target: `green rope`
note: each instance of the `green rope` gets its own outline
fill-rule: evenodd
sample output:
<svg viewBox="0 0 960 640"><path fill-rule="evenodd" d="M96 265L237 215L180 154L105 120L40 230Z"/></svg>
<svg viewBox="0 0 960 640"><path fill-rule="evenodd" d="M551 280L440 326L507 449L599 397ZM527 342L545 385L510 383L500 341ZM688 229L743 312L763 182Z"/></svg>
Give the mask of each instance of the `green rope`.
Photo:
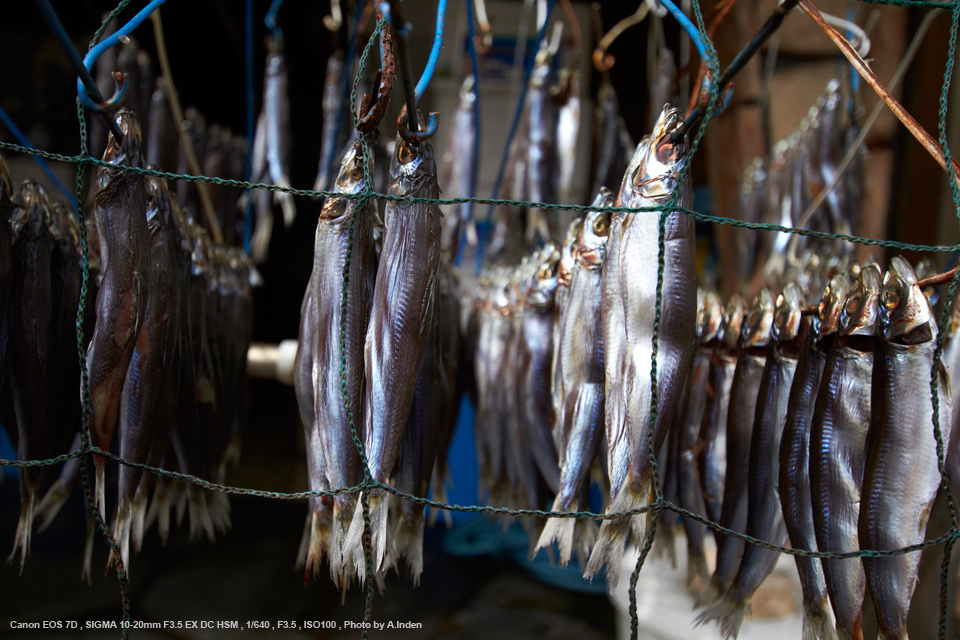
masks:
<svg viewBox="0 0 960 640"><path fill-rule="evenodd" d="M931 384L931 395L938 464L952 522L947 534L896 550L863 550L841 553L803 550L780 546L726 528L664 499L653 442L653 431L657 418L657 360L665 265L665 223L673 211L703 222L761 231L773 231L906 251L943 253L960 251L960 245L925 245L757 223L700 213L679 205L682 194L677 190L669 201L658 207L604 207L609 212L655 213L659 216L658 269L651 366L651 405L647 442L653 485L653 502L640 508L615 513L563 512L443 503L410 495L373 480L352 410L346 378L346 327L341 323L339 338L340 354L340 389L353 440L363 465L364 480L356 486L330 490L286 493L227 486L190 475L128 461L90 444L90 435L93 413L85 359L87 338L84 331L89 282L89 250L83 206L84 174L89 167L104 167L173 180L210 183L228 187L282 191L296 196L333 197L357 201L357 215L364 215L371 200L438 206L468 203L579 212L596 211L599 207L481 198L434 199L403 197L376 192L373 183L373 156L370 135L358 135L363 162L364 186L359 192L350 194L299 189L206 176L194 176L108 163L89 155L86 117L77 100L80 153L72 157L0 141L0 149L31 154L51 160L77 165L76 189L83 269L80 299L76 319L77 350L81 369L81 443L79 449L50 459L22 461L0 459L0 466L23 467L56 465L71 459L81 459L81 480L88 507L113 552L123 608L122 635L126 638L130 620L129 585L116 543L96 506L87 461L97 456L167 478L183 481L210 491L272 499L295 500L359 493L364 525L363 548L366 573L365 623L372 621L373 574L369 509L370 491L382 491L417 504L450 511L521 517L553 517L601 520L622 519L650 513L649 527L631 577L629 592L632 636L638 637L636 590L638 576L653 545L659 518L665 509L709 527L719 534L728 535L769 550L802 557L835 558L892 557L944 545L940 585L939 638L945 638L949 568L953 545L960 536L955 498L947 481L945 449L940 427L938 368L934 367ZM960 0L951 3L922 0L860 0L869 3L925 9L946 8L951 10L950 40L939 104L938 133L947 167L952 163L947 137L948 99L960 23ZM378 21L361 55L350 98L355 130L358 124L356 105L360 82L386 20ZM696 152L715 113L721 88L711 83L706 101L706 114L686 152L690 159ZM960 285L960 274L949 285L939 326L934 362L940 363L950 313ZM692 3L695 22L707 47L706 67L715 79L720 65L714 45L708 38L699 2ZM356 221L351 219L348 232L348 246L343 267L340 312L343 318L348 307L350 270ZM110 22L130 4L130 0L122 0L103 22L90 43L90 49L104 36ZM947 171L955 208L960 223L960 186L951 172ZM678 176L681 185L692 163L687 162Z"/></svg>

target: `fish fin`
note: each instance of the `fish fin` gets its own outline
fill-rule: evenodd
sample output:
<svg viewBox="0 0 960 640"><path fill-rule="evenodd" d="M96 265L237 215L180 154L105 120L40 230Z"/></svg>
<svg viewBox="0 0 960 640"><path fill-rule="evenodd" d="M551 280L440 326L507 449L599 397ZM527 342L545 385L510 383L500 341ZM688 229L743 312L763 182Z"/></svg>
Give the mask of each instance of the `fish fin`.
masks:
<svg viewBox="0 0 960 640"><path fill-rule="evenodd" d="M414 587L418 586L423 567L423 546L424 524L423 512L419 511L419 515L411 518L401 516L394 531L392 542L393 544L392 562L399 564L399 558L402 556L406 557L408 568L412 575Z"/></svg>
<svg viewBox="0 0 960 640"><path fill-rule="evenodd" d="M84 551L84 556L81 574L81 580L85 580L89 586L92 586L92 570L91 572L95 527L95 523L93 518L88 512L87 517L87 527Z"/></svg>
<svg viewBox="0 0 960 640"><path fill-rule="evenodd" d="M328 518L321 518L317 511L312 511L310 521L310 529L305 566L305 579L311 574L315 577L319 574L324 555L328 554L329 546L328 546L331 527L331 523Z"/></svg>
<svg viewBox="0 0 960 640"><path fill-rule="evenodd" d="M709 607L696 618L695 622L698 626L711 621L717 622L722 634L726 640L735 639L738 635L744 618L750 608L749 601L739 600L728 592Z"/></svg>
<svg viewBox="0 0 960 640"><path fill-rule="evenodd" d="M363 554L362 539L365 527L362 514L363 510L358 506L355 510L342 546L342 557L341 562L344 567L344 575L347 575L348 560L352 558L358 577L362 583L365 579L365 565Z"/></svg>
<svg viewBox="0 0 960 640"><path fill-rule="evenodd" d="M96 500L96 507L100 512L102 518L106 520L105 511L105 472L106 460L99 456L94 456L95 474Z"/></svg>
<svg viewBox="0 0 960 640"><path fill-rule="evenodd" d="M622 517L606 520L601 525L597 540L583 576L591 580L606 564L608 587L612 593L619 581L624 550L629 538L631 528L636 536L637 531L646 531L646 512L628 517ZM630 484L625 484L607 509L607 513L626 512L649 505L649 490L637 490Z"/></svg>
<svg viewBox="0 0 960 640"><path fill-rule="evenodd" d="M558 545L560 566L566 566L571 559L577 519L571 518L552 517L547 519L533 553L534 556L541 548L546 548L556 541ZM558 513L570 512L569 506L564 504L559 495L555 500L551 510Z"/></svg>
<svg viewBox="0 0 960 640"><path fill-rule="evenodd" d="M677 524L661 521L661 525L658 529L652 552L652 557L657 559L662 558L668 559L673 569L677 569L676 536L676 532Z"/></svg>
<svg viewBox="0 0 960 640"><path fill-rule="evenodd" d="M418 335L424 338L429 330L433 319L433 312L436 295L436 271L431 274L424 293L424 297L421 302L420 311L420 317L418 329Z"/></svg>
<svg viewBox="0 0 960 640"><path fill-rule="evenodd" d="M57 480L50 490L48 490L36 508L36 515L43 518L37 529L42 532L48 528L69 497L69 493L66 487L58 480Z"/></svg>
<svg viewBox="0 0 960 640"><path fill-rule="evenodd" d="M114 523L113 534L125 571L129 576L129 555L131 523L130 507L126 505L122 508L118 508L117 516ZM116 551L115 549L108 560L108 567Z"/></svg>
<svg viewBox="0 0 960 640"><path fill-rule="evenodd" d="M29 553L31 536L32 536L32 526L35 510L35 491L31 488L28 490L29 496L22 506L12 551L10 555L7 559L8 563L12 563L18 551L20 552L20 574L22 575L26 557Z"/></svg>
<svg viewBox="0 0 960 640"><path fill-rule="evenodd" d="M574 547L577 554L578 564L581 574L584 570L587 562L597 539L598 526L592 520L586 519L577 519L574 530Z"/></svg>
<svg viewBox="0 0 960 640"><path fill-rule="evenodd" d="M714 579L711 579L704 587L695 600L694 609L700 609L708 607L719 599L722 592L714 574Z"/></svg>
<svg viewBox="0 0 960 640"><path fill-rule="evenodd" d="M387 540L387 527L388 503L382 491L375 490L370 493L369 500L369 513L372 539L371 550L373 557L373 567L375 574L380 572L386 552Z"/></svg>
<svg viewBox="0 0 960 640"><path fill-rule="evenodd" d="M140 551L144 539L147 504L146 490L145 489L136 493L131 509L131 534L133 542L133 547L136 551Z"/></svg>
<svg viewBox="0 0 960 640"><path fill-rule="evenodd" d="M802 640L839 640L839 635L834 625L829 605L825 602L816 604L804 602L804 606L802 624Z"/></svg>
<svg viewBox="0 0 960 640"><path fill-rule="evenodd" d="M311 527L311 521L313 517L313 509L310 505L305 521L300 543L298 549L295 565L295 570L304 570L306 566ZM310 577L309 572L305 572L304 580L307 585Z"/></svg>
<svg viewBox="0 0 960 640"><path fill-rule="evenodd" d="M296 217L296 209L293 196L290 192L276 191L274 194L274 201L280 204L283 214L284 226L289 229L292 225ZM277 186L285 188L292 188L287 180L279 180Z"/></svg>
<svg viewBox="0 0 960 640"><path fill-rule="evenodd" d="M331 576L335 582L339 583L341 576L348 575L347 568L348 564L343 554L350 527L356 513L356 498L350 494L341 494L334 499L332 522L330 529L330 535L328 543L328 555Z"/></svg>
<svg viewBox="0 0 960 640"><path fill-rule="evenodd" d="M267 260L270 241L272 236L273 218L272 213L267 213L258 214L253 234L251 238L251 256L255 264L263 263Z"/></svg>
<svg viewBox="0 0 960 640"><path fill-rule="evenodd" d="M687 582L687 587L691 594L696 598L705 590L709 581L709 572L706 561L706 557L701 553L691 554L688 549Z"/></svg>

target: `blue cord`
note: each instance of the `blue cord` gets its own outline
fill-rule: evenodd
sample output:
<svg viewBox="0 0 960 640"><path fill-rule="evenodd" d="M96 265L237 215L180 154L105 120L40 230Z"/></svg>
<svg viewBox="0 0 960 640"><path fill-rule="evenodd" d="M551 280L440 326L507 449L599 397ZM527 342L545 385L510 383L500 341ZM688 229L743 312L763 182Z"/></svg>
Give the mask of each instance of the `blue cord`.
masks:
<svg viewBox="0 0 960 640"><path fill-rule="evenodd" d="M126 24L92 48L85 56L83 60L84 66L91 72L96 61L102 53L119 43L121 38L128 35L134 30L161 5L167 0L153 0L147 6L138 13ZM89 109L95 112L102 113L119 107L126 93L126 85L119 89L115 95L109 99L105 105L99 105L93 102L87 94L82 81L78 77L77 84L77 92L82 103Z"/></svg>
<svg viewBox="0 0 960 640"><path fill-rule="evenodd" d="M523 86L508 136L492 194L492 199L497 199L503 178L506 165L509 158L510 147L521 118L527 92L537 53L545 36L550 16L556 0L549 0L545 19L538 32L532 50L532 54L526 66Z"/></svg>
<svg viewBox="0 0 960 640"><path fill-rule="evenodd" d="M701 37L699 30L687 16L670 0L658 0L673 16L680 24L687 33L695 45L702 60L706 62L709 58L705 45Z"/></svg>
<svg viewBox="0 0 960 640"><path fill-rule="evenodd" d="M74 193L65 186L42 157L31 155L34 160L56 187L64 196L73 209L77 210L77 201ZM32 149L36 149L35 148L15 123L6 111L0 105L0 119L22 146Z"/></svg>
<svg viewBox="0 0 960 640"><path fill-rule="evenodd" d="M479 67L478 56L475 45L474 6L474 0L467 0L468 51L470 56L472 73L474 80L473 90L474 94L473 110L474 114L474 138L473 161L467 197L475 198L479 169L479 154L481 142L479 90ZM455 263L457 266L461 266L464 252L465 236L461 236ZM465 217L468 221L472 219L473 202L465 203L467 213Z"/></svg>
<svg viewBox="0 0 960 640"><path fill-rule="evenodd" d="M276 22L276 16L284 0L273 0L273 1L265 17L265 26L270 29L275 37L281 37L282 33Z"/></svg>
<svg viewBox="0 0 960 640"><path fill-rule="evenodd" d="M432 78L436 68L443 42L444 25L447 2L447 0L439 0L437 11L436 25L433 46L426 66L416 86L415 91L416 101L418 102L424 93Z"/></svg>
<svg viewBox="0 0 960 640"><path fill-rule="evenodd" d="M253 0L246 0L245 7L245 45L246 67L246 126L248 147L245 178L247 182L252 182L253 142L255 134L254 127L254 102L253 51ZM247 203L245 217L243 243L244 250L248 255L251 250L251 243L253 223L253 199L251 189L246 189Z"/></svg>

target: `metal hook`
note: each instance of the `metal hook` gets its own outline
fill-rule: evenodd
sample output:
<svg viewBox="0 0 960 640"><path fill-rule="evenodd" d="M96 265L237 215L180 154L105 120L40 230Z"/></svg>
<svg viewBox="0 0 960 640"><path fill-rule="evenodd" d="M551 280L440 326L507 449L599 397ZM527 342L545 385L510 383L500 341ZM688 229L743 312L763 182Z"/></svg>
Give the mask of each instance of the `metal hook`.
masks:
<svg viewBox="0 0 960 640"><path fill-rule="evenodd" d="M608 33L601 38L593 54L593 62L596 69L602 72L609 71L613 66L615 62L615 57L607 53L609 46L625 31L631 27L642 22L650 11L650 5L645 1L640 5L635 13L623 19L614 25Z"/></svg>
<svg viewBox="0 0 960 640"><path fill-rule="evenodd" d="M380 32L380 47L381 69L376 80L378 87L377 93L373 96L364 95L361 104L360 117L357 124L357 130L364 132L369 132L377 128L385 115L389 104L389 96L395 81L395 63L390 32L383 15L378 8L377 13Z"/></svg>
<svg viewBox="0 0 960 640"><path fill-rule="evenodd" d="M422 130L411 130L407 128L406 105L404 105L401 110L397 120L398 134L404 141L417 143L422 142L432 137L437 132L439 124L439 112L429 112L426 129Z"/></svg>
<svg viewBox="0 0 960 640"><path fill-rule="evenodd" d="M343 23L342 11L341 9L340 0L331 0L331 15L323 17L323 25L329 30L335 32L339 30Z"/></svg>
<svg viewBox="0 0 960 640"><path fill-rule="evenodd" d="M282 35L281 31L276 21L276 16L284 0L273 0L264 20L266 27L270 29L275 37L281 37Z"/></svg>
<svg viewBox="0 0 960 640"><path fill-rule="evenodd" d="M100 55L123 40L127 36L167 0L153 0L126 24L92 48L83 59L83 65L89 74ZM95 113L104 113L118 109L121 105L126 92L125 78L115 72L114 76L117 88L116 93L111 98L94 102L91 98L103 97L89 90L84 78L78 76L77 85L78 95L83 105Z"/></svg>

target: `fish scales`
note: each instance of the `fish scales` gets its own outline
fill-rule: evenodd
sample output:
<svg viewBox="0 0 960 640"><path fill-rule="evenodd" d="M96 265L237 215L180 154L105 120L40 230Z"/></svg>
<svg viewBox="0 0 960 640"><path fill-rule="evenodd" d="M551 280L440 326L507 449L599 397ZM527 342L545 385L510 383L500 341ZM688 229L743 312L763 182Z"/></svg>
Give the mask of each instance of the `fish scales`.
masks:
<svg viewBox="0 0 960 640"><path fill-rule="evenodd" d="M859 520L859 540L861 549L882 550L898 549L923 542L930 513L940 482L933 426L931 383L938 384L940 433L946 451L951 445L947 428L951 419L949 380L941 363L933 360L937 335L936 319L910 265L899 255L892 259L880 297L880 345L875 355L872 382L870 425L866 442L866 454ZM914 553L882 558L863 557L863 563L868 587L876 608L880 639L907 638L907 615L916 583L920 554Z"/></svg>
<svg viewBox="0 0 960 640"><path fill-rule="evenodd" d="M606 430L611 493L610 513L648 506L652 487L651 453L657 454L673 417L692 359L695 336L696 297L693 220L677 210L664 213L664 263L657 368L657 419L650 434L652 335L657 292L657 261L647 258L659 254L659 216L651 213L617 213L612 222L602 280L603 340L605 347ZM665 205L679 192L678 205L685 204L688 188L678 180L687 162L685 143L673 144L672 137L682 118L678 110L665 107L647 144L641 142L625 175L618 200L619 206ZM611 589L619 580L620 559L630 528L638 540L643 537L647 518L644 514L604 521L585 575L592 576L606 563Z"/></svg>
<svg viewBox="0 0 960 640"><path fill-rule="evenodd" d="M870 421L871 407L871 381L873 369L878 296L880 292L880 272L876 264L863 268L855 287L851 289L844 306L837 337L827 357L812 423L810 439L810 476L817 546L821 551L846 552L859 550L858 524L864 466L864 446ZM861 560L852 559L822 559L822 566L841 638L862 638L861 624L865 581Z"/></svg>
<svg viewBox="0 0 960 640"><path fill-rule="evenodd" d="M405 203L390 200L387 204L382 254L378 267L365 346L365 367L364 440L372 479L385 483L392 474L402 440L420 369L427 347L426 339L435 302L440 251L440 210L435 204ZM429 142L411 143L398 139L391 169L390 195L435 199L439 197L433 151ZM386 504L382 493L374 490L369 497L376 568L381 566L386 546Z"/></svg>
<svg viewBox="0 0 960 640"><path fill-rule="evenodd" d="M589 212L584 220L575 249L575 265L562 319L557 357L564 396L562 422L559 426L558 451L560 455L560 486L551 510L558 512L576 511L581 495L589 489L590 470L598 453L604 427L605 370L604 357L604 337L600 318L602 314L602 298L601 281L612 214L603 210ZM561 565L569 562L576 539L584 537L585 520L578 528L579 519L548 519L536 548L546 547L555 540L559 543ZM613 194L602 190L594 202L599 206L610 206Z"/></svg>
<svg viewBox="0 0 960 640"><path fill-rule="evenodd" d="M150 266L150 242L146 218L147 196L144 176L137 173L120 170L110 166L101 166L98 171L98 191L94 201L94 213L101 247L102 280L98 291L96 309L97 322L88 349L86 361L95 427L91 431L91 444L109 451L114 435L121 403L123 382L141 326L144 309L149 297L147 282ZM103 160L111 165L120 164L134 167L142 165L139 121L133 113L121 109L115 117L124 138L120 144L110 136ZM93 459L96 469L97 507L105 513L105 459L98 456Z"/></svg>
<svg viewBox="0 0 960 640"><path fill-rule="evenodd" d="M726 471L719 525L735 531L746 532L748 519L748 502L747 487L750 480L749 464L755 414L767 357L767 348L773 316L773 300L769 291L765 287L757 296L748 316L744 319L739 342L740 351L731 387L727 421L726 446ZM718 538L716 566L710 586L697 604L707 604L724 595L735 581L745 549L745 542L738 538L724 535Z"/></svg>
<svg viewBox="0 0 960 640"><path fill-rule="evenodd" d="M814 522L810 469L812 420L817 402L820 383L830 345L835 339L837 319L844 303L849 286L845 274L826 287L817 316L803 319L811 325L806 328L807 336L798 361L787 410L787 421L781 443L779 491L782 510L790 541L795 548L818 551ZM805 638L831 640L836 634L821 559L797 555L795 559L799 575L803 597L803 625ZM821 328L825 328L824 339L818 340Z"/></svg>
<svg viewBox="0 0 960 640"><path fill-rule="evenodd" d="M745 534L783 547L788 540L781 510L778 490L780 448L790 393L799 354L801 293L796 283L789 283L778 299L765 364L756 402L750 446L747 491L747 520ZM698 620L717 620L725 637L736 637L753 595L773 569L780 553L749 543L744 549L737 575L730 588Z"/></svg>

